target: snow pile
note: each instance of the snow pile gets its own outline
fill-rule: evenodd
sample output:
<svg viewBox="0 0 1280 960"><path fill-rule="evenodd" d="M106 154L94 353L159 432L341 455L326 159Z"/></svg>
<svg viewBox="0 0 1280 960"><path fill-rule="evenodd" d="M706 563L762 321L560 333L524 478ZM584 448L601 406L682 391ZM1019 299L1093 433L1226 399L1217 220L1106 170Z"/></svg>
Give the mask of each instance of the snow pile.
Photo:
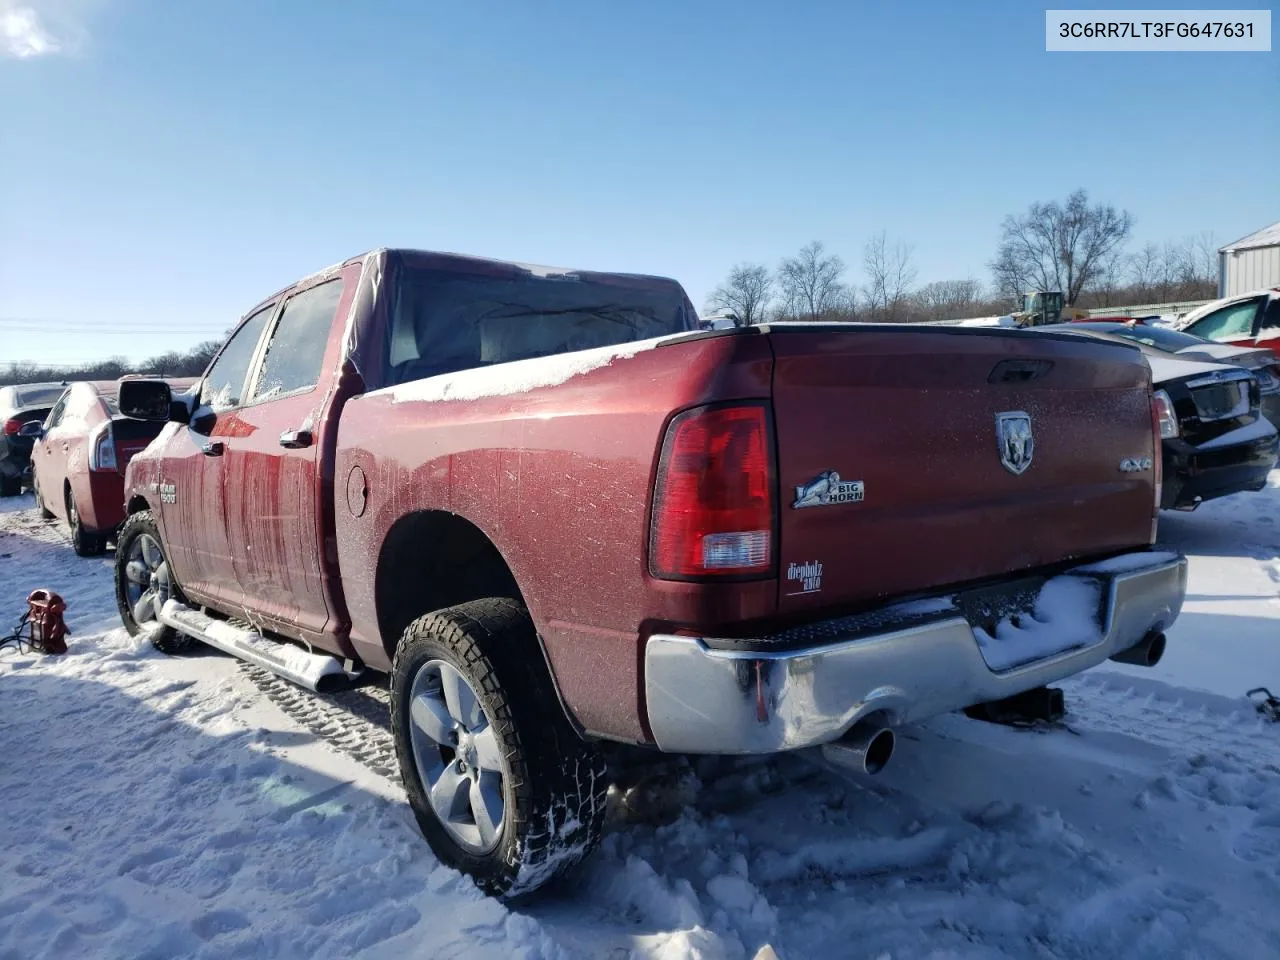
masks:
<svg viewBox="0 0 1280 960"><path fill-rule="evenodd" d="M1070 576L1060 576L1048 580L1040 590L1032 613L1005 617L996 625L994 637L979 626L973 632L987 666L994 671L1001 671L1071 650L1092 645L1101 641L1100 629L1095 616L1100 601L1100 584L1095 580Z"/></svg>
<svg viewBox="0 0 1280 960"><path fill-rule="evenodd" d="M680 766L696 786L670 823L616 825L580 875L512 908L487 899L429 854L397 785L334 747L359 735L358 718L335 710L308 724L288 718L224 655L162 658L117 629L109 561L75 558L58 527L37 520L30 497L0 503L0 580L12 605L36 585L54 588L70 601L71 653L61 658L0 654L0 801L11 816L0 854L0 957L539 957L700 960L957 957L1164 960L1170 957L1275 958L1280 945L1280 725L1264 723L1241 696L1251 686L1280 687L1280 481L1278 472L1266 491L1207 504L1195 514L1162 516L1161 540L1191 557L1189 597L1158 668L1109 664L1065 683L1067 725L1021 731L949 715L903 731L893 762L876 778L855 784L837 778L794 755L740 760L699 759ZM1058 605L1075 610L1080 601L1055 587L1018 631L1071 635Z"/></svg>
<svg viewBox="0 0 1280 960"><path fill-rule="evenodd" d="M367 393L371 397L390 394L393 403L468 400L522 393L534 389L560 385L575 377L612 364L615 360L627 359L654 348L685 333L611 346L515 361L439 375Z"/></svg>

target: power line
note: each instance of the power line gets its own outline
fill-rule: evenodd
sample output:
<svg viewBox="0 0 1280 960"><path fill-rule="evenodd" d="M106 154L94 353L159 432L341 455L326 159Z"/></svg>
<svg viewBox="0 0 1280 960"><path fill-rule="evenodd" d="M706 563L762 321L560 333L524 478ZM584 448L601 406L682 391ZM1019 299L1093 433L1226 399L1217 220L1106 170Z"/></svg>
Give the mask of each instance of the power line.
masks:
<svg viewBox="0 0 1280 960"><path fill-rule="evenodd" d="M79 320L44 320L32 318L0 316L0 330L20 330L100 333L105 334L117 333L196 334L201 335L208 334L223 335L228 327L171 327L149 324L137 321L114 322L106 321L99 322Z"/></svg>

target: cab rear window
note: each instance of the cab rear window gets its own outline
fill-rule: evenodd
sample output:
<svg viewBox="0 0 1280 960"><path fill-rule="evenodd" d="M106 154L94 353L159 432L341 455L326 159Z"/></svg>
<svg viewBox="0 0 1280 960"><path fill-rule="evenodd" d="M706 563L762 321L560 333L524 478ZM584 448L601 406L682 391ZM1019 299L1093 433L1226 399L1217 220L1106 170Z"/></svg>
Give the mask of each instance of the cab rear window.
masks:
<svg viewBox="0 0 1280 960"><path fill-rule="evenodd" d="M502 277L410 269L403 272L395 289L387 357L390 385L471 368L633 342L693 329L694 317L678 284L624 284L581 279L572 274Z"/></svg>

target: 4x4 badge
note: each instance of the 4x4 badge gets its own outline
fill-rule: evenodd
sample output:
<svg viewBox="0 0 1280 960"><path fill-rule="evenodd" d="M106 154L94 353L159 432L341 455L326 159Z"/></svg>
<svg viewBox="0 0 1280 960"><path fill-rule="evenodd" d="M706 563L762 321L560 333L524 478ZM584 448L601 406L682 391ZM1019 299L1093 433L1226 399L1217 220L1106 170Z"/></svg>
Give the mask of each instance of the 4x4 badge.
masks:
<svg viewBox="0 0 1280 960"><path fill-rule="evenodd" d="M796 498L792 505L794 509L863 501L864 497L864 481L841 481L840 476L835 470L828 470L806 484L795 486Z"/></svg>

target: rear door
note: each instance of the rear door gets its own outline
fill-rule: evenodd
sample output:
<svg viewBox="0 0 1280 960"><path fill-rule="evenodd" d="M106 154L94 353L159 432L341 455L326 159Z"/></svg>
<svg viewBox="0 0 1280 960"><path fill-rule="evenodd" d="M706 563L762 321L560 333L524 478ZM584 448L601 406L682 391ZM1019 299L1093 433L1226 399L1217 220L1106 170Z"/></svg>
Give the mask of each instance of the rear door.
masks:
<svg viewBox="0 0 1280 960"><path fill-rule="evenodd" d="M228 439L224 479L228 534L241 606L272 621L274 626L315 640L325 629L330 613L324 574L324 512L332 508L332 477L321 476L321 453L332 378L324 374L338 367L342 332L335 319L355 288L359 264L338 277L292 293L285 300L251 376L250 400L237 413L238 436Z"/></svg>
<svg viewBox="0 0 1280 960"><path fill-rule="evenodd" d="M158 502L169 559L179 584L193 597L233 608L238 595L227 530L223 480L226 452L246 428L238 416L246 395L246 380L275 304L257 310L243 322L215 358L203 380L193 416L188 426L178 428L167 444L158 473Z"/></svg>
<svg viewBox="0 0 1280 960"><path fill-rule="evenodd" d="M1139 350L1079 336L1033 332L870 327L771 332L775 354L774 407L780 482L780 609L783 613L837 604L852 605L1145 545L1150 539L1155 506L1149 372Z"/></svg>
<svg viewBox="0 0 1280 960"><path fill-rule="evenodd" d="M67 517L65 501L65 481L69 445L64 418L71 391L69 387L52 407L44 421L44 434L39 440L35 441L31 451L33 474L45 506L59 518L65 521Z"/></svg>

